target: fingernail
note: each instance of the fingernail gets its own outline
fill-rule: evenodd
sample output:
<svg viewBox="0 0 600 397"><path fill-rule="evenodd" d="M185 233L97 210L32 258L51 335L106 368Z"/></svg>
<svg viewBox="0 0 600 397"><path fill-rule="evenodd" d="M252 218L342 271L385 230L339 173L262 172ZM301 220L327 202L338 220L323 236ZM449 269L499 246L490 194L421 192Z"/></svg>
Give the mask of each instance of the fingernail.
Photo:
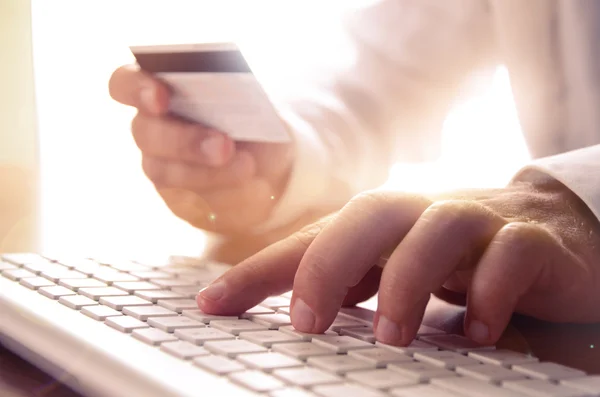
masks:
<svg viewBox="0 0 600 397"><path fill-rule="evenodd" d="M490 338L489 329L485 324L477 320L472 320L468 328L468 333L470 338L479 343L484 344L488 343Z"/></svg>
<svg viewBox="0 0 600 397"><path fill-rule="evenodd" d="M377 340L384 343L393 344L401 341L402 337L402 332L398 325L386 317L381 315L380 314L376 329L376 336Z"/></svg>
<svg viewBox="0 0 600 397"><path fill-rule="evenodd" d="M154 86L148 85L142 89L140 95L142 104L147 111L153 112L157 112L156 97L156 91Z"/></svg>
<svg viewBox="0 0 600 397"><path fill-rule="evenodd" d="M314 313L306 303L301 299L296 299L293 307L291 313L291 317L295 328L302 332L310 333L313 329L315 324L316 319Z"/></svg>
<svg viewBox="0 0 600 397"><path fill-rule="evenodd" d="M212 301L216 301L222 298L225 292L225 286L224 281L218 280L208 286L200 291L199 294L202 298L207 299Z"/></svg>
<svg viewBox="0 0 600 397"><path fill-rule="evenodd" d="M216 134L202 141L201 148L202 154L207 158L209 165L221 165L224 161L224 148L225 138L221 134Z"/></svg>

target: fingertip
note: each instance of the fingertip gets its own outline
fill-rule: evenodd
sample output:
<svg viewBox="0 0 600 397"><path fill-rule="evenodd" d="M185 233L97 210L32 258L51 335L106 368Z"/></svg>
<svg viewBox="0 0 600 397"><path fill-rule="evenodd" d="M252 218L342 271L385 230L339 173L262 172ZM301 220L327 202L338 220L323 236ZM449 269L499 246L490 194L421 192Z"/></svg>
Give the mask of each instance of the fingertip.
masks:
<svg viewBox="0 0 600 397"><path fill-rule="evenodd" d="M305 303L303 299L299 298L293 298L292 305L290 313L292 324L295 328L301 332L310 333L321 333L317 330L315 330L316 317L313 310Z"/></svg>

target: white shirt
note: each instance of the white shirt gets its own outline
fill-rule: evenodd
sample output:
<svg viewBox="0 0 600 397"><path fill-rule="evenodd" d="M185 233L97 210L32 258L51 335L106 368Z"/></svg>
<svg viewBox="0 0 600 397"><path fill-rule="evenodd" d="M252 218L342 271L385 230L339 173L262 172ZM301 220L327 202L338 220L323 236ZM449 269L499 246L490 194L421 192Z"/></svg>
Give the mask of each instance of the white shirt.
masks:
<svg viewBox="0 0 600 397"><path fill-rule="evenodd" d="M594 51L600 31L600 3L581 0L568 1L474 0L383 0L353 12L348 19L348 32L356 52L356 63L347 69L332 71L311 88L311 93L288 104L281 112L292 130L297 150L295 163L287 188L271 218L261 229L281 226L299 216L305 211L332 202L342 203L356 193L381 185L387 178L389 168L396 161L433 159L437 154L441 125L462 83L474 70L494 67L502 62L508 66L521 121L530 150L536 158L600 143L600 49ZM557 179L578 195L596 215L600 216L600 145L537 160L528 168ZM534 178L535 173L521 172L516 179Z"/></svg>

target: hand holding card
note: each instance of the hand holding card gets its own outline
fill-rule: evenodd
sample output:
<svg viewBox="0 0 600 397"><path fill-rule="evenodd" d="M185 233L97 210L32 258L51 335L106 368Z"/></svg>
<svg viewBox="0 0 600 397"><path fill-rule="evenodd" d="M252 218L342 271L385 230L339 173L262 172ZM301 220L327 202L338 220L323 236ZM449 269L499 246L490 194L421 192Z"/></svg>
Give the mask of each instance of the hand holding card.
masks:
<svg viewBox="0 0 600 397"><path fill-rule="evenodd" d="M207 122L208 118L192 111L185 115L186 109L207 108L206 104L217 103L219 109L223 109L224 99L199 96L192 90L193 100L185 95L190 86L181 82L185 76L171 84L159 76L161 72L153 73L143 70L138 64L119 67L112 75L109 86L111 95L118 102L135 107L138 111L132 122L133 137L142 154L142 164L143 170L173 213L196 227L224 234L245 233L253 230L268 218L286 186L287 178L292 166L294 147L275 111L271 109L273 126L281 129L249 129L224 131L226 124ZM203 96L210 93L210 81L206 85L192 83ZM240 119L250 126L255 115L251 112L241 112ZM157 70L169 67L163 57L161 62L154 61ZM206 61L197 61L195 65L202 64L207 68ZM138 55L144 65L149 61ZM265 132L259 138L253 138L260 132ZM234 140L234 134L240 139ZM188 72L174 72L184 74Z"/></svg>

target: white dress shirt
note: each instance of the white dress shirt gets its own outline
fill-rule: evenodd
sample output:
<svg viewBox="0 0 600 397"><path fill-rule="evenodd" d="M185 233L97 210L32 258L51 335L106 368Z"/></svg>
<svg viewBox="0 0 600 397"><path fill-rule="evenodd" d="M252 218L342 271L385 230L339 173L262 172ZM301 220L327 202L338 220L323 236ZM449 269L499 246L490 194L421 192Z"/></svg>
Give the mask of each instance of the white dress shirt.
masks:
<svg viewBox="0 0 600 397"><path fill-rule="evenodd" d="M346 69L331 71L311 87L310 93L286 104L281 110L292 131L297 149L295 162L288 185L269 221L261 229L275 228L295 219L307 210L333 201L342 202L359 192L379 186L387 179L390 166L397 161L430 161L438 155L441 126L458 91L473 71L492 68L503 62L508 67L521 121L530 151L536 157L567 153L536 160L529 168L555 178L574 191L596 214L600 216L600 146L569 152L571 150L600 143L600 48L593 52L600 29L600 2L548 0L383 0L354 11L347 17L348 36L356 52L356 62ZM521 172L516 178L531 178L535 173Z"/></svg>

